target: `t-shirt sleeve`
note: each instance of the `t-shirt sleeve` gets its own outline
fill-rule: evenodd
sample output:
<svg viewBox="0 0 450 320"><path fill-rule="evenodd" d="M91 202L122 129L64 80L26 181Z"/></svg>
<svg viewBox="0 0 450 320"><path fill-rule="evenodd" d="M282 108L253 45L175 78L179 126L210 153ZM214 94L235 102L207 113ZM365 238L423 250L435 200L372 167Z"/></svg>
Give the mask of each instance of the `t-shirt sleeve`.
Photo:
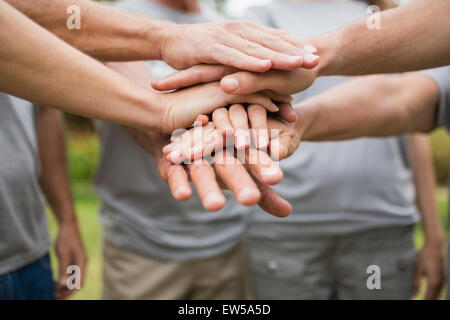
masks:
<svg viewBox="0 0 450 320"><path fill-rule="evenodd" d="M429 69L422 72L425 75L429 76L437 85L440 91L440 96L436 118L435 123L435 127L439 127L443 126L450 130L450 66L440 67L442 68Z"/></svg>

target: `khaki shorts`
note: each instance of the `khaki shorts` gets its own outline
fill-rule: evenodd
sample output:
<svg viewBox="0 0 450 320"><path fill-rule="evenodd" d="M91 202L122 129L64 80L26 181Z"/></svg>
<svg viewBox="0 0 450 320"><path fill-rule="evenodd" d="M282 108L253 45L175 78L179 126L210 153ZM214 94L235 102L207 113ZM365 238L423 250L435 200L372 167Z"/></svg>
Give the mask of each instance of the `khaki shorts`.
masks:
<svg viewBox="0 0 450 320"><path fill-rule="evenodd" d="M275 241L249 239L249 257L252 280L253 293L257 299L410 299L412 295L412 287L416 261L416 253L413 240L413 226L385 228L338 237L324 235L320 237L316 236L289 240ZM375 272L373 266L379 269L379 288L373 286Z"/></svg>
<svg viewBox="0 0 450 320"><path fill-rule="evenodd" d="M243 241L228 251L216 257L187 262L169 261L163 261L137 254L128 250L120 248L105 239L103 251L103 299L150 299L154 300L171 299L247 299L248 285L246 281L246 245Z"/></svg>

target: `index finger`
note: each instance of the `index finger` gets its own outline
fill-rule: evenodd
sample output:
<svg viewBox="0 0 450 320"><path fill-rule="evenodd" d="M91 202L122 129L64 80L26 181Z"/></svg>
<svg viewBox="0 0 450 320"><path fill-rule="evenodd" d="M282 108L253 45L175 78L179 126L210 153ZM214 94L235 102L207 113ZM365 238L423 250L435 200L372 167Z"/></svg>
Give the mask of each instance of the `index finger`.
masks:
<svg viewBox="0 0 450 320"><path fill-rule="evenodd" d="M238 69L232 67L220 65L208 65L197 65L184 70L178 71L167 76L157 80L153 80L151 84L154 89L161 91L173 90L183 88L202 83L207 83L217 81L228 75L237 71Z"/></svg>

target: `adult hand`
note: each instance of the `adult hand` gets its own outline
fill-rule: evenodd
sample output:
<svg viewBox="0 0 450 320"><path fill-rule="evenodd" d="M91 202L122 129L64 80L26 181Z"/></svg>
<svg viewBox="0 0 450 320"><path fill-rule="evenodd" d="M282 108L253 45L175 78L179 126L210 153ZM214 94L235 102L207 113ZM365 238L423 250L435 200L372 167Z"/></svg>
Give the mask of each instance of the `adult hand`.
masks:
<svg viewBox="0 0 450 320"><path fill-rule="evenodd" d="M85 275L87 261L87 257L76 222L62 222L59 226L59 232L55 246L56 253L59 263L59 277L55 287L55 299L67 299L75 290L70 290L67 286L67 280L69 275L66 271L70 265L75 265L79 267L81 272L81 285Z"/></svg>
<svg viewBox="0 0 450 320"><path fill-rule="evenodd" d="M422 279L426 276L426 287L425 300L433 300L438 299L442 288L445 282L444 259L444 241L441 241L436 244L426 243L419 254L419 259L416 268L413 284L413 296L418 294Z"/></svg>
<svg viewBox="0 0 450 320"><path fill-rule="evenodd" d="M290 156L298 147L301 141L302 135L306 127L303 123L303 119L299 119L294 123L288 123L273 116L267 118L260 108L245 110L241 105L234 105L229 108L219 108L212 114L213 122L208 123L203 116L197 120L204 126L197 126L186 131L176 137L167 145L163 148L163 152L171 162L176 163L189 162L199 158L204 158L223 148L242 150L252 146L246 153L247 158L254 157L256 149L266 149L272 158L278 161ZM262 150L258 154L259 161L266 164L266 167L271 168L276 165L268 160L268 156ZM248 127L248 118L253 128L260 129L250 131ZM266 181L264 183L273 184Z"/></svg>
<svg viewBox="0 0 450 320"><path fill-rule="evenodd" d="M292 208L288 202L280 197L271 189L262 182L233 156L226 153L217 152L213 166L204 160L184 165L172 163L162 151L163 146L169 142L169 136L155 133L146 133L137 129L125 127L125 129L136 141L140 145L154 156L160 177L168 183L172 194L175 199L181 201L189 199L192 195L192 189L188 181L192 180L198 192L201 201L205 209L209 211L215 211L221 209L226 201L221 189L230 189L240 204L248 206L258 204L266 211L276 216L285 217L291 212ZM253 169L257 172L257 163Z"/></svg>
<svg viewBox="0 0 450 320"><path fill-rule="evenodd" d="M163 60L176 69L183 69L200 64L219 64L256 72L264 72L272 68L286 70L291 70L309 64L303 56L309 52L305 47L306 42L294 37L283 31L261 26L251 22L243 21L227 21L215 23L181 25L177 24L169 24L165 27L160 56Z"/></svg>
<svg viewBox="0 0 450 320"><path fill-rule="evenodd" d="M317 77L317 70L313 69L309 70L300 68L290 71L273 70L263 73L257 73L245 71L240 71L233 68L222 66L198 65L185 70L174 73L168 76L152 82L153 88L164 91L188 87L200 83L206 83L220 80L220 85L223 91L230 94L247 94L259 92L268 96L276 94L280 95L291 95L305 90L310 87Z"/></svg>
<svg viewBox="0 0 450 320"><path fill-rule="evenodd" d="M176 129L190 127L199 114L211 114L215 109L233 104L240 103L257 104L263 107L270 112L279 112L279 107L266 96L260 93L244 95L236 95L224 93L220 88L219 82L211 83L200 85L170 93L161 93L160 96L162 100L161 104L164 106L164 114L161 120L162 132L169 133Z"/></svg>
<svg viewBox="0 0 450 320"><path fill-rule="evenodd" d="M188 88L174 92L166 93L155 93L159 100L158 104L160 108L161 112L158 123L159 131L166 133L171 133L176 129L190 127L199 114L208 114L221 107L236 103L248 103L261 105L270 112L278 112L280 107L272 101L272 97L279 105L288 104L293 99L287 95L273 94L269 96L262 94L236 95L226 94L220 89L219 82L213 82ZM106 65L110 68L131 80L144 88L148 88L152 77L149 68L142 62L108 63Z"/></svg>

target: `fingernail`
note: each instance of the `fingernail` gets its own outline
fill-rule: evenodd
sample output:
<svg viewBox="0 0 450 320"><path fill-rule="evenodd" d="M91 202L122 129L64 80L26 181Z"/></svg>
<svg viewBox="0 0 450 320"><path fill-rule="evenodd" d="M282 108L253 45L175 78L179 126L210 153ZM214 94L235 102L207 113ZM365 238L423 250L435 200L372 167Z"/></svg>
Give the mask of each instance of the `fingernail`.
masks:
<svg viewBox="0 0 450 320"><path fill-rule="evenodd" d="M210 192L206 197L204 203L205 208L206 208L209 210L214 210L222 205L223 201L223 197L218 194L214 192Z"/></svg>
<svg viewBox="0 0 450 320"><path fill-rule="evenodd" d="M290 56L288 59L289 62L295 64L299 63L300 64L302 63L303 57L301 56Z"/></svg>
<svg viewBox="0 0 450 320"><path fill-rule="evenodd" d="M258 148L262 148L266 146L267 144L267 140L265 136L259 136L258 139Z"/></svg>
<svg viewBox="0 0 450 320"><path fill-rule="evenodd" d="M268 167L262 167L260 170L260 174L263 176L271 176L278 173L279 171L280 170L276 167L272 166Z"/></svg>
<svg viewBox="0 0 450 320"><path fill-rule="evenodd" d="M310 63L311 63L318 59L320 57L316 55L311 53L306 53L304 56L304 61Z"/></svg>
<svg viewBox="0 0 450 320"><path fill-rule="evenodd" d="M189 196L190 196L190 192L189 188L188 188L184 186L177 188L176 193L176 198L179 199L183 199Z"/></svg>
<svg viewBox="0 0 450 320"><path fill-rule="evenodd" d="M181 153L175 150L176 151L172 151L167 157L169 160L170 161L176 164L180 163L182 161L182 157Z"/></svg>
<svg viewBox="0 0 450 320"><path fill-rule="evenodd" d="M309 45L306 45L302 48L309 53L313 53L317 52L317 50L314 46L307 44Z"/></svg>
<svg viewBox="0 0 450 320"><path fill-rule="evenodd" d="M240 191L237 199L240 204L247 205L252 205L256 203L259 199L260 195L258 191L252 188L245 188Z"/></svg>
<svg viewBox="0 0 450 320"><path fill-rule="evenodd" d="M167 145L165 146L164 146L162 150L163 154L167 154L171 152L172 150L172 149L171 145Z"/></svg>
<svg viewBox="0 0 450 320"><path fill-rule="evenodd" d="M244 149L247 145L246 137L244 136L238 136L237 138L236 145L236 149Z"/></svg>
<svg viewBox="0 0 450 320"><path fill-rule="evenodd" d="M260 60L259 62L259 65L262 66L266 67L270 65L271 64L271 60L267 60L268 59L264 60Z"/></svg>
<svg viewBox="0 0 450 320"><path fill-rule="evenodd" d="M232 92L236 91L239 87L239 82L235 78L229 77L227 78L222 79L222 85L228 92Z"/></svg>
<svg viewBox="0 0 450 320"><path fill-rule="evenodd" d="M233 129L230 125L226 124L224 125L223 125L222 129L222 133L227 136L232 134L233 133Z"/></svg>
<svg viewBox="0 0 450 320"><path fill-rule="evenodd" d="M278 112L279 110L279 108L276 104L272 102L273 110L272 112Z"/></svg>

